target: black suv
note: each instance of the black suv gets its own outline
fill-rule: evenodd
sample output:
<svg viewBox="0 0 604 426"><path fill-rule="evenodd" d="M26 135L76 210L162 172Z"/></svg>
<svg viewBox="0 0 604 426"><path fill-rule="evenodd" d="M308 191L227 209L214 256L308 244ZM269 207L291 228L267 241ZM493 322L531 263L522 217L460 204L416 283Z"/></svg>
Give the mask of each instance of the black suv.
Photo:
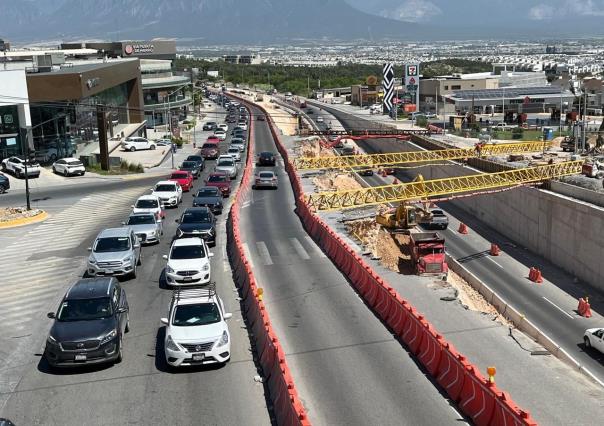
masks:
<svg viewBox="0 0 604 426"><path fill-rule="evenodd" d="M217 123L215 122L208 122L204 124L202 128L205 131L212 131L217 129Z"/></svg>
<svg viewBox="0 0 604 426"><path fill-rule="evenodd" d="M180 224L176 232L176 238L198 237L203 239L211 246L215 246L216 242L216 220L214 215L208 207L193 207L185 209L180 219L176 219L176 222Z"/></svg>
<svg viewBox="0 0 604 426"><path fill-rule="evenodd" d="M276 162L274 154L271 152L262 152L258 154L257 165L260 166L275 166L275 162Z"/></svg>
<svg viewBox="0 0 604 426"><path fill-rule="evenodd" d="M197 193L193 199L193 207L207 207L216 215L222 214L223 209L222 194L218 187L210 187L206 186L199 189Z"/></svg>
<svg viewBox="0 0 604 426"><path fill-rule="evenodd" d="M54 319L46 344L44 355L51 367L68 367L109 362L121 362L123 355L123 334L129 332L129 308L125 292L115 277L82 278L71 287L63 298L56 313L48 313L48 317Z"/></svg>
<svg viewBox="0 0 604 426"><path fill-rule="evenodd" d="M0 173L0 194L2 194L6 192L10 187L10 182L9 180L4 174Z"/></svg>
<svg viewBox="0 0 604 426"><path fill-rule="evenodd" d="M186 160L181 164L180 169L182 171L187 171L191 173L194 179L198 179L200 174L202 170L202 167L199 162L195 161L192 161Z"/></svg>

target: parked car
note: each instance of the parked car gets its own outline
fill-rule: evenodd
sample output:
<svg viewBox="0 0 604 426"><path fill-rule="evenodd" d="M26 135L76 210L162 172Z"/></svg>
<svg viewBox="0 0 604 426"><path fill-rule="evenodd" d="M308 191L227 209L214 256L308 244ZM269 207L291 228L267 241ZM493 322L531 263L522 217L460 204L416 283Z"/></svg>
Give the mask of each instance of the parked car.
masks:
<svg viewBox="0 0 604 426"><path fill-rule="evenodd" d="M223 172L215 172L217 173L212 173L206 178L205 185L208 186L213 186L218 188L221 192L224 197L229 197L231 190L231 182L228 176Z"/></svg>
<svg viewBox="0 0 604 426"><path fill-rule="evenodd" d="M121 362L123 358L123 335L129 331L129 307L126 293L117 280L111 277L81 279L71 286L60 302L58 310L46 315L54 321L47 338L44 353L44 357L51 367L74 367L91 364L96 364L112 362Z"/></svg>
<svg viewBox="0 0 604 426"><path fill-rule="evenodd" d="M228 155L220 155L217 160L215 168L215 172L223 172L227 174L231 179L235 179L238 173L238 169L236 164L232 156Z"/></svg>
<svg viewBox="0 0 604 426"><path fill-rule="evenodd" d="M214 255L210 253L207 245L203 239L197 237L193 238L185 238L173 240L169 255L165 255L162 257L168 261L165 270L166 281L169 286L195 285L206 284L210 282L211 274L211 267L209 259Z"/></svg>
<svg viewBox="0 0 604 426"><path fill-rule="evenodd" d="M188 192L192 189L194 179L192 174L188 171L179 170L172 172L169 178L170 181L173 181L178 183L184 192Z"/></svg>
<svg viewBox="0 0 604 426"><path fill-rule="evenodd" d="M57 174L61 174L65 176L75 175L79 175L84 176L86 171L84 166L82 162L75 158L65 158L57 160L52 166L53 173Z"/></svg>
<svg viewBox="0 0 604 426"><path fill-rule="evenodd" d="M14 156L2 160L1 166L2 172L10 172L19 178L24 178L26 174L25 169L27 166L27 177L39 177L41 170L39 163L29 160L28 159L27 163L22 159Z"/></svg>
<svg viewBox="0 0 604 426"><path fill-rule="evenodd" d="M597 350L602 353L604 353L604 328L590 328L585 331L583 339L584 340L584 344L586 348L593 348Z"/></svg>
<svg viewBox="0 0 604 426"><path fill-rule="evenodd" d="M264 151L265 152L260 152L257 157L257 165L260 166L275 166L276 162L275 156L272 152Z"/></svg>
<svg viewBox="0 0 604 426"><path fill-rule="evenodd" d="M229 147L237 147L241 153L242 152L245 150L245 143L244 139L237 137L232 137L230 142L231 142Z"/></svg>
<svg viewBox="0 0 604 426"><path fill-rule="evenodd" d="M162 206L161 200L155 195L144 195L139 197L134 205L131 206L133 210L132 212L133 214L146 213L150 213L154 214L157 219L163 219L165 216L165 212Z"/></svg>
<svg viewBox="0 0 604 426"><path fill-rule="evenodd" d="M175 220L179 225L176 231L176 238L180 238L199 237L203 239L211 246L215 246L216 242L216 218L208 207L192 207L186 209L182 214L180 218Z"/></svg>
<svg viewBox="0 0 604 426"><path fill-rule="evenodd" d="M35 160L45 163L46 162L52 162L56 161L59 157L61 155L71 156L75 155L76 151L72 146L65 148L63 143L59 141L59 142L50 143L43 148L36 150L35 155Z"/></svg>
<svg viewBox="0 0 604 426"><path fill-rule="evenodd" d="M215 159L218 157L219 153L219 148L217 143L213 142L208 142L204 143L201 149L201 154L204 158L206 160Z"/></svg>
<svg viewBox="0 0 604 426"><path fill-rule="evenodd" d="M146 244L159 243L163 234L162 220L157 218L155 214L151 213L132 213L126 222L122 222L122 225L130 227L135 233L142 244Z"/></svg>
<svg viewBox="0 0 604 426"><path fill-rule="evenodd" d="M158 139L160 140L156 140L155 143L158 146L170 146L172 145L172 141L169 139Z"/></svg>
<svg viewBox="0 0 604 426"><path fill-rule="evenodd" d="M177 367L219 363L224 364L230 360L230 334L226 321L232 317L232 313L226 313L223 302L216 293L214 285L205 288L185 289L178 289L174 294L167 317L161 319L162 324L166 325L164 344L165 357L170 366Z"/></svg>
<svg viewBox="0 0 604 426"><path fill-rule="evenodd" d="M122 142L121 146L124 151L129 151L133 152L139 150L143 150L147 149L154 150L156 149L156 143L145 138L141 137L128 137Z"/></svg>
<svg viewBox="0 0 604 426"><path fill-rule="evenodd" d="M278 180L277 176L274 172L270 171L261 171L256 174L254 184L254 189L267 188L278 189Z"/></svg>
<svg viewBox="0 0 604 426"><path fill-rule="evenodd" d="M199 176L201 172L201 168L199 163L196 161L184 161L181 165L179 169L181 170L179 171L185 171L191 174L193 178L194 179L198 179Z"/></svg>
<svg viewBox="0 0 604 426"><path fill-rule="evenodd" d="M241 160L241 150L239 146L235 145L230 145L227 151L227 154L231 156L235 162L240 162Z"/></svg>
<svg viewBox="0 0 604 426"><path fill-rule="evenodd" d="M152 194L160 199L162 205L167 206L177 207L182 200L182 189L179 183L172 181L167 180L158 182L152 190Z"/></svg>
<svg viewBox="0 0 604 426"><path fill-rule="evenodd" d="M141 264L141 246L137 236L132 229L128 227L123 228L112 228L106 229L100 232L89 249L91 253L88 260L87 273L90 276L128 276L135 279L137 275L137 266Z"/></svg>
<svg viewBox="0 0 604 426"><path fill-rule="evenodd" d="M9 180L4 174L0 173L0 194L4 194L6 192L10 189L10 182Z"/></svg>
<svg viewBox="0 0 604 426"><path fill-rule="evenodd" d="M216 130L217 126L217 123L215 122L207 122L203 125L202 129L205 131L212 131Z"/></svg>
<svg viewBox="0 0 604 426"><path fill-rule="evenodd" d="M215 215L222 214L223 209L222 194L218 187L210 187L206 186L199 189L197 193L193 199L193 207L209 207L210 209Z"/></svg>
<svg viewBox="0 0 604 426"><path fill-rule="evenodd" d="M227 136L225 131L220 130L216 130L214 133L215 136L219 138L220 141L224 141L225 140Z"/></svg>

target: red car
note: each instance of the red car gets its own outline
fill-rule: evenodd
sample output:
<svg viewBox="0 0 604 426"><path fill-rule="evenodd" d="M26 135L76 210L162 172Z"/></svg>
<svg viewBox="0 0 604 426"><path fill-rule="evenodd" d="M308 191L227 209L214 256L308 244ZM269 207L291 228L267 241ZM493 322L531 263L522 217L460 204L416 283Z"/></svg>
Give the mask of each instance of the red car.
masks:
<svg viewBox="0 0 604 426"><path fill-rule="evenodd" d="M227 174L223 172L214 172L207 177L205 181L205 186L217 187L221 192L223 197L229 197L231 190L231 181Z"/></svg>
<svg viewBox="0 0 604 426"><path fill-rule="evenodd" d="M186 192L190 191L193 185L193 176L190 172L186 171L174 171L169 178L170 181L174 181L179 183L185 193Z"/></svg>
<svg viewBox="0 0 604 426"><path fill-rule="evenodd" d="M208 143L216 143L216 144L220 142L220 138L219 137L215 135L212 135L208 137L207 140Z"/></svg>
<svg viewBox="0 0 604 426"><path fill-rule="evenodd" d="M217 159L218 155L220 154L218 144L217 142L205 142L201 148L201 154L206 160L209 159Z"/></svg>

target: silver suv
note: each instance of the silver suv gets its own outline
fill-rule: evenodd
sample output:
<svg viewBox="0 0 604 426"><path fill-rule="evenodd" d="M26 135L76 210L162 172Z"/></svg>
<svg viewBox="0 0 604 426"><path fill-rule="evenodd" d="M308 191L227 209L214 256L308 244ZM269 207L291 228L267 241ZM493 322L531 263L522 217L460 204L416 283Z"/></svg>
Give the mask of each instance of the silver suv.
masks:
<svg viewBox="0 0 604 426"><path fill-rule="evenodd" d="M88 276L128 276L135 279L137 272L137 266L141 264L141 243L131 227L124 227L122 228L112 228L101 231L94 241L93 246L88 249L91 253L88 260L87 270Z"/></svg>
<svg viewBox="0 0 604 426"><path fill-rule="evenodd" d="M159 244L161 237L163 234L162 220L157 218L155 214L151 213L132 213L126 222L122 222L122 225L130 227L135 233L139 239L141 244L150 244L155 243Z"/></svg>

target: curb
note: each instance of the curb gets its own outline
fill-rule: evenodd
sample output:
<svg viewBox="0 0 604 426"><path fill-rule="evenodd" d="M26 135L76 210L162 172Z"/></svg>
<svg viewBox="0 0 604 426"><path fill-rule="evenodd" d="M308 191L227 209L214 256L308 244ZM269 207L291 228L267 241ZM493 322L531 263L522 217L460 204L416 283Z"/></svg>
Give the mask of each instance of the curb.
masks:
<svg viewBox="0 0 604 426"><path fill-rule="evenodd" d="M40 222L46 220L49 216L47 212L41 211L42 212L32 217L16 219L10 221L4 222L0 222L0 229L6 229L23 226Z"/></svg>

